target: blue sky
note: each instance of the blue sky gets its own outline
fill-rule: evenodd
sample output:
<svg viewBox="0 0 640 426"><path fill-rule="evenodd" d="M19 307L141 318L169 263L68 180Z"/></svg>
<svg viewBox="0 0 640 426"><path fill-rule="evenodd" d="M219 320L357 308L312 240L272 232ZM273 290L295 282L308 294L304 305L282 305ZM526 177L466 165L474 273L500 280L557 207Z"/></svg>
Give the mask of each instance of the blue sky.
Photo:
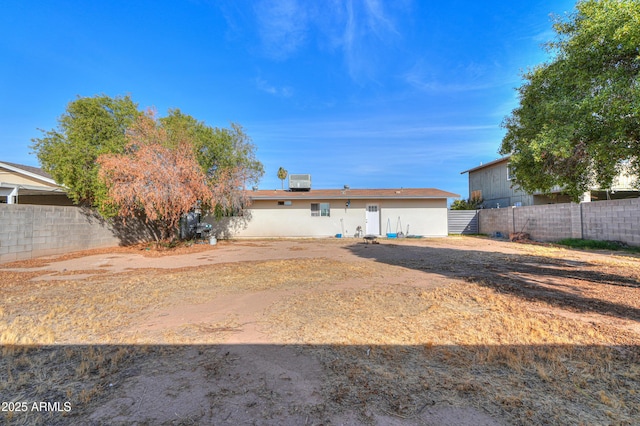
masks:
<svg viewBox="0 0 640 426"><path fill-rule="evenodd" d="M281 188L275 172L281 165L291 173L311 173L314 188L341 188L345 183L354 188L433 187L468 196L467 177L459 172L496 158L504 132L499 123L518 104L515 89L521 83L521 72L549 58L541 44L553 38L551 14L562 16L573 11L574 1L433 1L321 0L251 1L164 0L57 1L3 0L0 8L0 160L37 166L37 159L30 151L31 139L54 127L69 102L80 96L129 94L142 108L154 106L162 116L170 108L177 108L212 126L227 127L231 121L241 124L252 138L265 169L260 189Z"/></svg>

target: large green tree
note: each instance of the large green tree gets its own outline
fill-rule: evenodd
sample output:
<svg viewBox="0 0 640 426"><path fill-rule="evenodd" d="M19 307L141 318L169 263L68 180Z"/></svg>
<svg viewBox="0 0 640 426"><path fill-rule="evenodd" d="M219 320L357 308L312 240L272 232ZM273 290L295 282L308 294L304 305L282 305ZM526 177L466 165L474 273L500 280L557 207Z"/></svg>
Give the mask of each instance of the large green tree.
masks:
<svg viewBox="0 0 640 426"><path fill-rule="evenodd" d="M160 125L167 130L172 143L178 143L181 139L188 138L194 146L199 164L208 176L215 176L218 171L235 168L243 170L247 186L258 182L264 173L263 165L257 159L255 155L255 146L240 124L232 123L230 129L224 128L211 127L187 114L183 114L179 109L171 109L167 116L159 119Z"/></svg>
<svg viewBox="0 0 640 426"><path fill-rule="evenodd" d="M577 3L575 12L564 19L557 19L554 25L556 40L546 45L553 59L523 74L525 83L518 89L520 104L504 121L503 126L507 130L500 149L501 154L511 154L511 165L515 183L524 190L549 192L557 185L577 202L583 193L593 185L609 189L614 177L623 170L640 175L640 2L636 0L585 0Z"/></svg>
<svg viewBox="0 0 640 426"><path fill-rule="evenodd" d="M204 204L203 209L213 211L217 217L234 214L242 210L247 203L246 195L244 189L257 183L264 174L263 164L257 160L255 153L256 149L250 138L239 124L231 123L230 128L223 128L211 127L189 115L184 114L178 109L172 109L167 116L159 119L159 123L167 131L171 144L178 144L183 140L188 140L195 152L196 158L208 180L209 185L215 193L216 204L211 206Z"/></svg>
<svg viewBox="0 0 640 426"><path fill-rule="evenodd" d="M106 217L120 214L119 204L109 195L112 188L107 180L99 177L100 163L97 158L111 154L124 161L127 155L136 160L136 144L130 144L131 137L127 134L135 130L138 138L170 150L184 150L189 145L213 195L214 204L202 206L220 215L230 214L242 209L246 203L244 188L258 182L264 173L262 165L255 155L255 147L240 125L232 123L230 128L211 127L182 112L178 109L170 110L167 116L153 121L154 126L132 127L143 114L128 96L112 98L103 95L89 98L79 98L68 104L66 111L59 119L57 129L43 132L43 137L34 139L32 147L37 155L44 170L50 173L56 181L67 187L70 195L75 201L96 207ZM145 211L141 205L140 212Z"/></svg>
<svg viewBox="0 0 640 426"><path fill-rule="evenodd" d="M126 144L125 132L140 114L138 107L129 96L112 98L105 95L91 97L81 97L69 103L65 112L58 120L58 128L47 131L41 130L44 136L32 140L32 148L36 154L43 169L52 175L55 181L67 188L69 196L77 203L92 205L99 205L106 196L106 188L98 178L98 166L96 162L99 155L107 153L122 153Z"/></svg>

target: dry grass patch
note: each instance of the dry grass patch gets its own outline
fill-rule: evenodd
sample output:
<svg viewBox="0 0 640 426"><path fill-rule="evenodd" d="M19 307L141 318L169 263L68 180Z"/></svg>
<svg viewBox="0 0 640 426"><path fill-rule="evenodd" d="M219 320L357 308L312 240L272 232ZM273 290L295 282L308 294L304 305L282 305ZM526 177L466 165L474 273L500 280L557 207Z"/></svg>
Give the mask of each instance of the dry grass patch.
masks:
<svg viewBox="0 0 640 426"><path fill-rule="evenodd" d="M17 273L12 281L5 281L4 303L0 308L0 346L2 350L0 361L0 395L10 395L10 401L69 401L76 415L100 398L107 397L113 384L136 362L149 362L149 356L158 359L177 345L200 343L221 344L230 333L242 328L234 315L220 322L187 324L178 328L152 334L128 334L123 332L150 312L185 303L204 303L220 295L281 289L311 289L334 284L348 278L368 276L364 266L320 259L290 260L226 264L172 271L141 270L124 274L98 276L80 281L26 281ZM0 420L16 421L20 424L52 424L54 419L63 423L67 413L11 413L4 413ZM167 344L166 349L144 350L146 344ZM68 346L40 346L56 343ZM125 343L138 346L121 346ZM104 346L108 343L119 346Z"/></svg>
<svg viewBox="0 0 640 426"><path fill-rule="evenodd" d="M602 267L623 268L629 268L633 276L640 279L640 269L639 265L640 255L635 254L615 252L602 256L600 252L590 251L574 250L556 246L549 244L540 245L528 244L522 244L521 246L524 253L534 256L539 256L551 259L571 259L580 257L589 259L589 263Z"/></svg>
<svg viewBox="0 0 640 426"><path fill-rule="evenodd" d="M219 295L240 292L253 292L285 288L308 289L331 284L350 278L366 276L368 273L363 265L332 261L325 259L301 259L215 265L190 269L168 271L144 270L114 275L93 277L80 281L71 280L40 282L25 282L17 279L13 286L6 286L4 294L6 303L0 312L0 344L40 344L61 343L79 344L96 343L137 343L128 336L120 333L138 318L158 309L187 303L203 303L214 299Z"/></svg>
<svg viewBox="0 0 640 426"><path fill-rule="evenodd" d="M163 332L161 337L154 339L156 343L173 344L218 344L224 341L229 334L242 331L242 325L235 316L219 322L190 324L184 325L177 329L173 329Z"/></svg>
<svg viewBox="0 0 640 426"><path fill-rule="evenodd" d="M586 324L580 321L569 321L564 318L529 312L528 305L515 296L501 294L482 286L452 281L449 286L427 290L407 286L379 287L361 290L326 291L294 297L279 302L271 308L269 316L270 331L282 341L295 344L386 345L502 345L623 344L636 343L637 336L620 333Z"/></svg>
<svg viewBox="0 0 640 426"><path fill-rule="evenodd" d="M278 303L269 312L269 331L282 342L310 345L331 372L327 388L337 406L358 405L365 411L380 406L386 412L402 418L411 418L430 405L445 403L463 406L470 403L498 417L508 418L515 423L633 424L640 414L640 373L639 336L609 326L591 324L550 314L529 311L529 304L514 296L500 293L479 285L451 281L448 287L429 290L400 286L361 290L329 291L295 297Z"/></svg>
<svg viewBox="0 0 640 426"><path fill-rule="evenodd" d="M21 346L3 345L2 350L2 360L0 364L0 394L5 402L28 403L28 410L19 412L7 411L0 413L0 423L39 425L77 424L87 407L99 405L101 399L107 398L115 392L125 378L138 370L137 363L154 364L175 351L174 347L120 346ZM54 411L40 411L31 409L34 403L41 402L58 403ZM68 420L73 415L76 420Z"/></svg>
<svg viewBox="0 0 640 426"><path fill-rule="evenodd" d="M169 246L161 244L151 243L142 243L124 246L100 248L77 251L59 255L46 256L37 258L17 261L2 264L2 268L30 268L45 267L54 262L58 262L90 256L104 254L140 254L149 258L165 257L186 254L193 254L215 250L215 247L208 244L195 244L191 241L179 242L176 246ZM227 245L227 242L221 242L220 245Z"/></svg>
<svg viewBox="0 0 640 426"><path fill-rule="evenodd" d="M320 360L325 368L323 414L358 410L359 421L375 423L372 413L385 413L411 423L431 406L473 406L511 424L634 424L640 416L640 333L636 331L640 297L640 261L630 256L602 256L545 246L501 245L485 241L475 249L472 241L463 238L372 246L352 246L359 260L347 262L341 257L228 263L180 270L136 270L121 274L100 274L84 280L28 281L40 273L3 275L3 303L0 307L0 393L14 400L72 401L74 418L111 397L124 378L140 374L140 365L158 362L155 374L162 374L165 363L179 358L181 345L222 343L230 334L242 332L244 319L230 311L225 317L186 323L152 332L130 333L131 329L164 311L214 302L217 298L269 292L287 294L268 308L260 322L273 341L292 345ZM10 420L21 424L64 424L65 417L31 414ZM295 242L287 253L312 247ZM340 244L331 240L325 249L336 250ZM244 243L244 247L264 247L266 243ZM136 346L85 346L98 343ZM451 247L451 241L460 241L460 248ZM167 347L148 347L143 344L163 344ZM400 284L384 284L386 277ZM55 343L68 345L35 347Z"/></svg>

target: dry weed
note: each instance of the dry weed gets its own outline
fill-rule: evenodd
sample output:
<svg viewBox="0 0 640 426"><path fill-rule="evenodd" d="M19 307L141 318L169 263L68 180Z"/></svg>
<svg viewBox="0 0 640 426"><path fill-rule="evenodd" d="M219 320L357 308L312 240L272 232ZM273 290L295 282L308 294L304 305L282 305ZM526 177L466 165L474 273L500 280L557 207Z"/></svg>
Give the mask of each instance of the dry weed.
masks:
<svg viewBox="0 0 640 426"><path fill-rule="evenodd" d="M69 280L38 282L16 279L4 288L5 303L0 311L0 344L2 348L0 363L0 393L27 400L69 401L77 414L104 396L112 381L135 360L159 355L155 348L148 353L145 346L104 346L108 343L163 344L221 343L230 333L240 330L242 325L232 316L220 322L187 324L177 329L150 335L146 333L124 333L131 325L151 311L178 304L207 302L221 295L272 289L301 288L329 285L349 277L368 275L364 266L321 259L310 259L297 261L271 261L249 264L239 263L170 271L137 271L132 273L95 276L81 281ZM42 414L16 417L10 414L0 419L48 425L53 417ZM67 346L33 347L53 343ZM100 342L100 346L85 345Z"/></svg>
<svg viewBox="0 0 640 426"><path fill-rule="evenodd" d="M579 415L588 423L615 422L629 425L638 414L640 385L637 345L625 350L626 343L639 341L638 336L609 326L591 324L551 314L531 311L525 301L512 295L502 294L484 286L453 282L448 287L425 290L400 286L357 290L327 291L285 299L271 308L268 314L269 331L281 341L293 344L311 344L315 347L331 346L330 355L319 353L332 374L329 389L336 404L364 404L369 407L382 406L399 416L407 416L429 400L444 400L455 405L471 403L516 422L537 423L555 419L562 422ZM605 408L613 417L606 419L600 416Z"/></svg>
<svg viewBox="0 0 640 426"><path fill-rule="evenodd" d="M295 261L270 261L248 264L240 263L219 265L167 272L149 271L93 277L82 281L51 281L45 287L40 283L25 283L8 290L11 312L3 310L0 319L0 344L40 344L61 343L79 344L96 343L134 343L129 336L121 333L135 318L139 318L149 311L184 303L202 303L221 295L239 292L289 288L306 289L355 277L362 277L368 274L364 266L346 263L338 263L325 259L306 259Z"/></svg>
<svg viewBox="0 0 640 426"><path fill-rule="evenodd" d="M617 321L578 317L576 310L584 306L555 306L543 298L533 301L503 290L496 282L527 286L534 278L511 273L508 268L519 262L542 263L551 276L563 278L563 291L603 303L640 310L639 287L616 281L615 277L639 279L640 262L631 256L587 257L579 278L565 278L573 269L562 265L575 254L563 248L517 245L524 255L475 251L465 248L469 240L459 239L464 249L439 258L432 252L423 258L402 259L386 264L365 261L352 263L320 258L226 264L174 271L137 271L124 274L104 274L80 281L28 282L28 278L38 275L17 275L2 285L4 302L0 309L0 393L17 398L71 401L79 412L109 396L111 386L137 362L147 362L173 347L149 348L144 343L165 344L220 343L230 334L242 330L243 325L234 315L217 322L185 324L175 329L154 333L124 332L153 312L176 305L204 303L220 296L272 290L292 290L291 296L272 305L265 314L264 329L276 342L306 345L326 366L325 394L329 396L328 411L357 406L363 412L382 412L410 420L430 405L474 406L516 424L573 423L594 424L633 424L640 415L640 335L619 326L625 318ZM381 285L380 276L400 274L406 269L445 276L448 284L434 289L410 285ZM465 270L482 270L485 278L465 281L460 277ZM39 424L50 424L51 417L35 415L18 421ZM356 279L368 284L345 291L339 284ZM68 346L97 343L133 343L137 346ZM438 240L420 243L434 248L446 243ZM554 289L553 284L539 280L534 283L542 288ZM56 342L67 346L33 347Z"/></svg>
<svg viewBox="0 0 640 426"><path fill-rule="evenodd" d="M180 327L162 332L160 337L154 338L154 342L174 344L218 344L224 341L230 334L242 331L242 326L236 318L229 318L223 321L214 323L207 323L187 324Z"/></svg>

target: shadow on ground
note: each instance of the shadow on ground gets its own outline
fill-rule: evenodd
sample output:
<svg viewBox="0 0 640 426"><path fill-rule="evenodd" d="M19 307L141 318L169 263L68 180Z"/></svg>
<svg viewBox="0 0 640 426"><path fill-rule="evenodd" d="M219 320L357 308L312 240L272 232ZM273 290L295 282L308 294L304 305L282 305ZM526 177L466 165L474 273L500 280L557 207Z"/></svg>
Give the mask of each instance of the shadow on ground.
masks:
<svg viewBox="0 0 640 426"><path fill-rule="evenodd" d="M0 346L0 394L3 403L0 424L122 424L172 424L347 425L374 424L396 425L635 424L640 416L640 348L635 334L621 345L441 345L428 343L420 345L229 345L106 345ZM329 247L340 255L348 253L390 266L381 277L388 277L404 267L421 273L408 275L446 277L476 284L532 302L540 302L570 311L599 314L626 321L640 321L639 308L626 304L625 294L637 294L640 285L629 273L583 261L557 259L540 256L384 242L378 245L355 244ZM429 329L421 328L425 342L430 342ZM378 284L392 293L394 289L382 282ZM390 321L384 313L378 322ZM327 317L333 320L333 311L329 308Z"/></svg>
<svg viewBox="0 0 640 426"><path fill-rule="evenodd" d="M382 263L468 281L505 293L513 294L527 301L544 302L554 306L582 313L590 312L640 322L640 309L627 305L622 301L616 303L599 298L586 296L583 292L584 283L594 285L594 294L598 292L606 294L608 289L614 288L616 292L627 288L631 291L640 288L640 281L625 275L600 271L601 266L582 261L567 260L540 256L421 246L388 243L376 245L354 244L345 248L359 257ZM571 285L572 281L581 285Z"/></svg>
<svg viewBox="0 0 640 426"><path fill-rule="evenodd" d="M86 346L4 347L0 368L1 394L4 400L0 421L7 424L231 424L294 425L308 424L473 425L526 424L631 424L640 414L639 347L633 346L613 348L598 346L418 346L250 345L190 345L124 346Z"/></svg>

